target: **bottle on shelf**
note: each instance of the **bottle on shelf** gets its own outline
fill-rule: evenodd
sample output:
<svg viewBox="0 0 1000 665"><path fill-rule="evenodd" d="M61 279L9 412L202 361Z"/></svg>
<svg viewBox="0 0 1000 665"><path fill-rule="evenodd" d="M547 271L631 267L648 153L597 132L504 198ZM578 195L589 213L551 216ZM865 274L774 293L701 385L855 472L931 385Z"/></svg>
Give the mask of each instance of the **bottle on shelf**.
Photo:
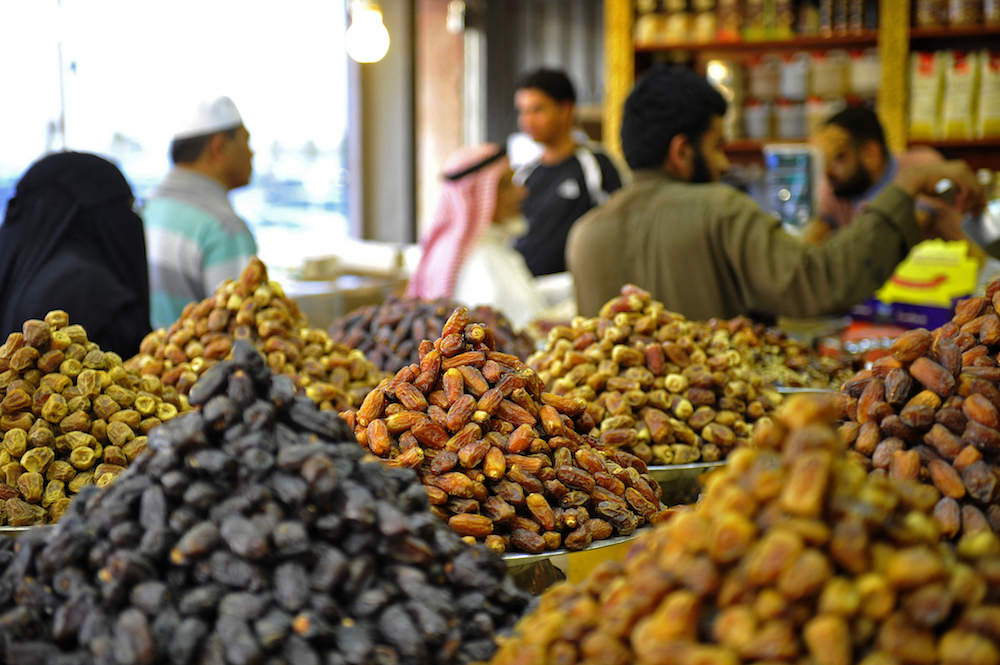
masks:
<svg viewBox="0 0 1000 665"><path fill-rule="evenodd" d="M822 97L842 97L848 92L847 83L849 60L846 52L842 50L816 51L812 54L811 88L812 94Z"/></svg>
<svg viewBox="0 0 1000 665"><path fill-rule="evenodd" d="M781 97L776 104L775 118L776 136L782 139L801 139L807 136L805 109L803 103L786 99Z"/></svg>
<svg viewBox="0 0 1000 665"><path fill-rule="evenodd" d="M779 80L779 95L793 101L804 101L809 94L809 75L811 67L811 56L804 51L785 55L781 64Z"/></svg>
<svg viewBox="0 0 1000 665"><path fill-rule="evenodd" d="M716 0L692 0L691 6L692 10L692 32L691 30L692 41L696 43L705 43L712 42L715 38L717 30Z"/></svg>
<svg viewBox="0 0 1000 665"><path fill-rule="evenodd" d="M948 26L969 26L981 24L981 13L982 5L981 0L949 0L947 10Z"/></svg>
<svg viewBox="0 0 1000 665"><path fill-rule="evenodd" d="M736 42L741 40L741 31L743 23L743 6L741 0L717 0L717 6L716 20L717 30L717 40L720 42Z"/></svg>
<svg viewBox="0 0 1000 665"><path fill-rule="evenodd" d="M745 132L747 138L755 140L765 140L772 137L773 111L771 102L749 98L743 108Z"/></svg>
<svg viewBox="0 0 1000 665"><path fill-rule="evenodd" d="M1000 0L983 0L982 14L983 24L989 27L1000 27Z"/></svg>
<svg viewBox="0 0 1000 665"><path fill-rule="evenodd" d="M779 56L772 54L768 54L761 57L750 58L747 63L748 83L748 92L750 96L766 101L772 100L778 96L779 92L781 69L781 60Z"/></svg>
<svg viewBox="0 0 1000 665"><path fill-rule="evenodd" d="M980 84L976 130L976 138L993 138L1000 137L1000 50L995 51L985 50L980 53Z"/></svg>
<svg viewBox="0 0 1000 665"><path fill-rule="evenodd" d="M850 53L849 70L849 88L852 94L865 98L872 98L876 96L880 85L881 75L880 61L876 48L862 50L855 50Z"/></svg>
<svg viewBox="0 0 1000 665"><path fill-rule="evenodd" d="M916 0L914 14L914 25L918 27L931 28L938 28L947 26L947 9L946 0Z"/></svg>

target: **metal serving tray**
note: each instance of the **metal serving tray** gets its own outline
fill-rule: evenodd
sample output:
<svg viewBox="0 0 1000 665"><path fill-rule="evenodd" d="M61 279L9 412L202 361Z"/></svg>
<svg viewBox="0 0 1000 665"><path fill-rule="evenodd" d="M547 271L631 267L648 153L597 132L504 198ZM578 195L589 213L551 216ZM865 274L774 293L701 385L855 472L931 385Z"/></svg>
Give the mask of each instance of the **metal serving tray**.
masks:
<svg viewBox="0 0 1000 665"><path fill-rule="evenodd" d="M504 553L501 556L510 568L539 562L561 555L570 555L581 552L588 552L631 541L651 529L645 526L626 536L617 536L595 542L583 550L558 549L537 554L517 552Z"/></svg>

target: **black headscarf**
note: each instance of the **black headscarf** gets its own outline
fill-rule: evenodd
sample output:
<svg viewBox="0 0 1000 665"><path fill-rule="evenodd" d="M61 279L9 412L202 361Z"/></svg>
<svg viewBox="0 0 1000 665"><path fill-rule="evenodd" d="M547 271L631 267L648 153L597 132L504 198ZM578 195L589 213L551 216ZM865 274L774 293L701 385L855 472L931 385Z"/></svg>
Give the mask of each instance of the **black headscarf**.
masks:
<svg viewBox="0 0 1000 665"><path fill-rule="evenodd" d="M93 154L67 152L45 156L30 167L18 183L0 230L0 336L0 343L11 332L20 331L25 320L42 318L54 308L68 311L70 323L83 325L90 340L126 359L135 354L144 335L150 331L148 273L142 220L133 210L133 192L117 166Z"/></svg>

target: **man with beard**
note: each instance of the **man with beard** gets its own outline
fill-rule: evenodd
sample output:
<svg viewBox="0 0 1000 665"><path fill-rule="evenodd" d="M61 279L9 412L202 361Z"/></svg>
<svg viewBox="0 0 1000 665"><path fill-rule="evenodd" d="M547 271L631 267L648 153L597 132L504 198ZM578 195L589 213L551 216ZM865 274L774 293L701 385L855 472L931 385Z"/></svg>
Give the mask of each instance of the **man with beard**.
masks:
<svg viewBox="0 0 1000 665"><path fill-rule="evenodd" d="M847 226L856 215L902 171L915 167L944 161L937 151L927 147L918 147L895 156L889 152L882 126L875 112L865 107L851 107L830 117L817 132L813 140L823 156L827 178L820 183L818 208L819 218L805 228L804 237L807 242L817 242L834 232ZM938 227L943 231L960 229L962 213L955 206L937 198L918 196L915 208L918 219L929 225L941 216L948 218ZM964 239L958 232L951 240Z"/></svg>
<svg viewBox="0 0 1000 665"><path fill-rule="evenodd" d="M621 132L623 155L634 172L632 183L612 195L604 206L587 214L575 226L569 238L567 260L575 281L579 314L591 317L628 282L647 290L668 309L694 320L748 315L767 320L782 315L803 317L839 312L868 297L883 284L911 247L925 237L942 234L941 221L919 220L914 213L914 199L918 194L933 195L935 183L946 177L954 182L958 207L977 211L983 206L983 192L968 166L962 161L943 161L901 171L844 230L824 244L810 246L782 230L780 222L766 213L747 195L718 181L729 165L723 148L722 119L728 104L703 77L684 67L656 65L641 77L625 103Z"/></svg>

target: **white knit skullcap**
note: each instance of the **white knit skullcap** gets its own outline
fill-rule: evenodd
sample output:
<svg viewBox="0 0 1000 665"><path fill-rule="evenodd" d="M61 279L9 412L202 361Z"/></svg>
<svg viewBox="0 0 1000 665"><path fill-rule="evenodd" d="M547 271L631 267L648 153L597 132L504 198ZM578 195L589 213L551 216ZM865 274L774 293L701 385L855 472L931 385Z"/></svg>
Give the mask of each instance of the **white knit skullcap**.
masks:
<svg viewBox="0 0 1000 665"><path fill-rule="evenodd" d="M179 127L174 134L174 139L182 139L211 134L236 128L242 124L242 118L233 101L228 96L222 96L211 100L202 102L185 118L181 122Z"/></svg>

